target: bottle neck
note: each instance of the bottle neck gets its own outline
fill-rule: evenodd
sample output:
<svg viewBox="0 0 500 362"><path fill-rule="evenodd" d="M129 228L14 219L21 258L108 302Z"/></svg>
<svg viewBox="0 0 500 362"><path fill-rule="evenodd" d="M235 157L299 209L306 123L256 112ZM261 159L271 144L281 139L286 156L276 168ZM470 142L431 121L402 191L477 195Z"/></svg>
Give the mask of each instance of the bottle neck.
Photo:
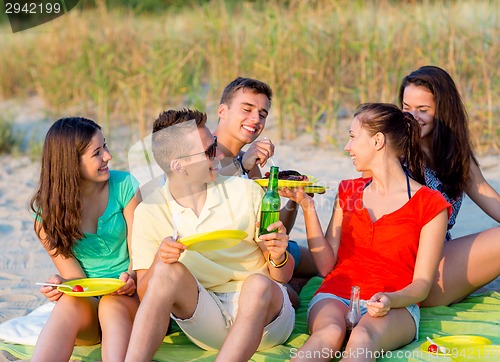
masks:
<svg viewBox="0 0 500 362"><path fill-rule="evenodd" d="M352 309L359 308L360 302L360 288L356 286L352 288L350 304L350 308Z"/></svg>
<svg viewBox="0 0 500 362"><path fill-rule="evenodd" d="M269 180L268 185L267 192L277 192L278 188L278 176L279 168L276 166L271 166Z"/></svg>

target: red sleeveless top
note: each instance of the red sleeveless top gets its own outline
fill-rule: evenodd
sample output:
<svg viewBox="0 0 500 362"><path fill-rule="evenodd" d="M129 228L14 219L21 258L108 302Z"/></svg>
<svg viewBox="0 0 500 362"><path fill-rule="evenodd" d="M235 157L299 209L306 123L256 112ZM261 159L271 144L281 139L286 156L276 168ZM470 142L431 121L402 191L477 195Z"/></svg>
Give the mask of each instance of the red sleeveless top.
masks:
<svg viewBox="0 0 500 362"><path fill-rule="evenodd" d="M440 193L425 186L421 187L401 208L389 214L384 215L373 223L367 209L363 207L362 195L364 189L372 178L359 178L352 180L345 180L340 183L338 193L340 206L343 211L342 231L337 263L332 271L325 278L322 284L316 293L331 293L344 298L350 298L351 286L358 285L361 289L361 299L370 299L376 292L392 292L402 289L412 282L418 248L421 229L426 224L443 210L448 208L448 216L451 212L451 206Z"/></svg>

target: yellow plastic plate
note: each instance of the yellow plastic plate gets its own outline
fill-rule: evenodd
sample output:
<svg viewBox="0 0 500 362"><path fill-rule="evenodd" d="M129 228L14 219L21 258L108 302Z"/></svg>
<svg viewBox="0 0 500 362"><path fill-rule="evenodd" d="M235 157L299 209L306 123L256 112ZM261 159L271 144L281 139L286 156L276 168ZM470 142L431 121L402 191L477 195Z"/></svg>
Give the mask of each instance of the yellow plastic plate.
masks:
<svg viewBox="0 0 500 362"><path fill-rule="evenodd" d="M86 278L82 279L77 279L65 282L64 284L69 285L73 287L76 285L81 285L84 289L87 288L84 292L72 292L69 288L63 287L57 287L58 291L65 293L65 294L77 297L85 297L98 296L112 293L122 287L125 283L119 279L109 278Z"/></svg>
<svg viewBox="0 0 500 362"><path fill-rule="evenodd" d="M318 181L319 180L315 177L310 175L306 175L309 179L308 181L304 181L282 180L278 180L278 187L287 187L291 188L296 187L309 186ZM268 185L269 179L255 179L254 181L258 183L259 185L263 187L267 187Z"/></svg>
<svg viewBox="0 0 500 362"><path fill-rule="evenodd" d="M445 356L449 356L456 355L458 351L464 348L474 347L484 345L491 345L492 341L487 338L479 336L465 335L456 335L452 336L447 336L436 338L431 339L439 346L445 347L447 349L447 353L431 353L434 355ZM428 349L430 342L426 341L420 345L420 349L425 352L429 353Z"/></svg>
<svg viewBox="0 0 500 362"><path fill-rule="evenodd" d="M307 193L315 193L322 194L326 192L327 187L317 185L314 185L310 186L305 186L304 188L304 192Z"/></svg>
<svg viewBox="0 0 500 362"><path fill-rule="evenodd" d="M452 360L456 362L469 362L500 361L500 345L483 345L479 346L475 346L463 348L456 353L452 353Z"/></svg>
<svg viewBox="0 0 500 362"><path fill-rule="evenodd" d="M178 241L186 245L188 250L200 252L216 250L232 247L238 244L249 235L245 232L240 230L220 230L216 231L196 234L180 238Z"/></svg>

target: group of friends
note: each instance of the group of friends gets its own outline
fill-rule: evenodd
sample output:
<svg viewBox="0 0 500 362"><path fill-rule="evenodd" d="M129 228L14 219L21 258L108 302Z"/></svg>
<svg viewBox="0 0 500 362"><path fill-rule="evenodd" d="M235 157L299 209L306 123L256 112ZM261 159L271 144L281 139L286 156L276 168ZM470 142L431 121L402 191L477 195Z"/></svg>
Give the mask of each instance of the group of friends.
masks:
<svg viewBox="0 0 500 362"><path fill-rule="evenodd" d="M119 278L126 284L114 293L100 297L77 298L62 293L52 286L42 286L40 290L50 301L58 301L38 339L31 361L69 361L74 346L101 343L103 361L151 361L173 319L197 347L218 351L217 361L247 361L256 352L284 343L294 328L297 294L287 284L292 278L325 277L307 308L310 337L291 360L299 360L325 348L348 351L362 349L376 351L396 349L417 339L421 308L456 303L500 275L500 226L453 240L450 234L465 193L491 218L500 223L500 195L483 177L472 147L466 110L454 81L446 71L436 66L424 66L404 77L399 89L399 104L368 103L358 106L346 136L350 137L345 147L361 177L340 182L330 222L324 233L315 208L315 199L302 188L281 188L279 194L289 200L282 210L280 220L269 227L269 234L257 235L263 189L251 179L261 177L261 170L275 151L272 140L259 138L271 108L272 90L265 82L249 78L237 78L224 89L218 110L219 122L213 134L206 125L207 115L197 110L184 109L163 111L152 126L152 147L154 158L165 174L151 191L143 194L136 179L127 172L108 169L112 157L99 124L84 118L63 118L54 123L45 137L39 183L31 202L36 233L60 273L49 277L46 282L59 284L72 279L106 277ZM189 251L177 237L224 229L244 230L248 236L234 247L204 252ZM346 341L346 316L352 285L361 287L361 319ZM300 208L304 215L308 247L301 247L288 236ZM369 354L356 360L374 358Z"/></svg>

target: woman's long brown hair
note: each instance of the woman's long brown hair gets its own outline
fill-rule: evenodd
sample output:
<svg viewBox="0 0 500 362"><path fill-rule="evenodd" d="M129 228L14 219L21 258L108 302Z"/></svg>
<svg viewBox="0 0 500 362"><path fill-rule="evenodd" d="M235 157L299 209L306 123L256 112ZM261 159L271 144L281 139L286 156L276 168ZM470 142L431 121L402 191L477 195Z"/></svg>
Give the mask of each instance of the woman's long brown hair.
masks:
<svg viewBox="0 0 500 362"><path fill-rule="evenodd" d="M401 108L403 103L404 89L410 84L423 87L433 94L435 105L433 140L431 147L431 164L443 186L443 191L452 199L461 195L465 190L469 182L470 164L471 160L477 164L474 154L468 126L468 116L457 87L449 74L441 68L434 66L423 66L404 78L399 90L399 100Z"/></svg>
<svg viewBox="0 0 500 362"><path fill-rule="evenodd" d="M57 121L50 128L46 136L43 149L39 183L35 193L30 202L30 206L35 214L35 231L40 239L53 254L68 257L73 256L73 245L84 236L81 229L82 217L82 207L80 191L80 158L90 143L92 138L101 127L91 120L77 117L75 118L64 118ZM42 227L46 237L42 239L41 234Z"/></svg>

